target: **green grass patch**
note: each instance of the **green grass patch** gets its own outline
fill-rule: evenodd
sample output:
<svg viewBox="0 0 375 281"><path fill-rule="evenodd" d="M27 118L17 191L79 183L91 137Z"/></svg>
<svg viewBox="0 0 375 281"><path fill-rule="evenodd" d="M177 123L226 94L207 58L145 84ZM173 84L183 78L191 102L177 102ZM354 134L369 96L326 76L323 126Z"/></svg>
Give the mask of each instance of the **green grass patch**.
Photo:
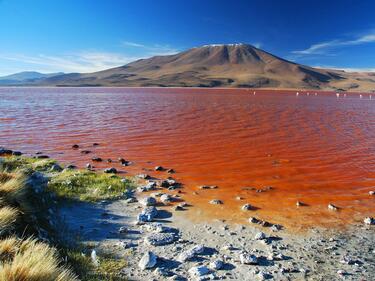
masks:
<svg viewBox="0 0 375 281"><path fill-rule="evenodd" d="M81 170L65 170L50 179L48 186L49 191L53 192L60 198L83 201L88 201L92 202L100 200L111 199L115 199L121 197L126 190L134 187L134 185L131 180L127 179L123 180L118 176L110 174Z"/></svg>
<svg viewBox="0 0 375 281"><path fill-rule="evenodd" d="M125 259L121 258L117 258L109 254L98 254L99 263L99 267L95 267L92 262L91 258L89 254L84 254L76 248L76 249L66 249L63 255L66 256L68 264L72 266L73 271L77 273L82 281L99 281L103 280L114 281L123 281L128 279L123 276L120 273L123 268L127 266Z"/></svg>
<svg viewBox="0 0 375 281"><path fill-rule="evenodd" d="M28 157L18 156L9 156L11 157L6 157L0 158L0 170L8 172L14 172L20 170L32 170L42 172L46 172L50 171L53 165L56 164L56 161L52 159L40 159Z"/></svg>

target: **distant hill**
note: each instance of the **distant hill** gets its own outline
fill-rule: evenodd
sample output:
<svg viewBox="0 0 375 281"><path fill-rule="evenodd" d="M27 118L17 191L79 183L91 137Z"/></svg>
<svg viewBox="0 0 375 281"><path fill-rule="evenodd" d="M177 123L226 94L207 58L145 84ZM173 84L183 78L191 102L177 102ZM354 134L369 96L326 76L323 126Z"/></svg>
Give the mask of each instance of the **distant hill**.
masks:
<svg viewBox="0 0 375 281"><path fill-rule="evenodd" d="M45 74L33 71L24 71L26 72L21 72L5 76L0 77L0 85L16 84L30 83L34 83L38 80L64 74L63 72L57 73L53 73Z"/></svg>
<svg viewBox="0 0 375 281"><path fill-rule="evenodd" d="M331 90L371 91L375 90L375 73L351 73L339 70L321 69L298 64L278 57L248 44L224 44L222 45L208 45L190 49L174 55L159 56L138 60L126 65L98 72L81 74L77 73L58 75L37 80L33 85L66 86L138 86L147 87L151 86L170 87L238 87L261 88L293 88Z"/></svg>

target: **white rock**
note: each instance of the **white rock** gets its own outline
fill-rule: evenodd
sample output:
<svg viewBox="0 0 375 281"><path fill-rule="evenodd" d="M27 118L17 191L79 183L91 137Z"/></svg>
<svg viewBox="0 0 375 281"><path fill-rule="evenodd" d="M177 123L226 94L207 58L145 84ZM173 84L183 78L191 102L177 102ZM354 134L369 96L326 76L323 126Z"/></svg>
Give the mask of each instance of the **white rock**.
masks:
<svg viewBox="0 0 375 281"><path fill-rule="evenodd" d="M157 202L155 198L153 197L146 197L142 199L141 199L140 203L145 206L152 206L156 205Z"/></svg>
<svg viewBox="0 0 375 281"><path fill-rule="evenodd" d="M186 251L181 253L178 257L178 261L183 262L184 262L191 259L198 254L200 254L204 252L204 246L202 245L197 245Z"/></svg>
<svg viewBox="0 0 375 281"><path fill-rule="evenodd" d="M338 209L338 207L332 204L328 204L328 209L333 211L337 211Z"/></svg>
<svg viewBox="0 0 375 281"><path fill-rule="evenodd" d="M170 228L165 226L160 223L149 223L151 224L147 224L143 227L148 231L158 233L164 232L170 230Z"/></svg>
<svg viewBox="0 0 375 281"><path fill-rule="evenodd" d="M145 253L141 259L138 264L141 269L143 270L147 269L152 268L156 265L157 261L157 256L151 252L149 251Z"/></svg>
<svg viewBox="0 0 375 281"><path fill-rule="evenodd" d="M91 255L91 259L94 266L97 267L99 266L99 261L97 257L96 251L94 250L92 250Z"/></svg>
<svg viewBox="0 0 375 281"><path fill-rule="evenodd" d="M224 203L220 200L218 199L214 199L208 202L211 204L222 204Z"/></svg>
<svg viewBox="0 0 375 281"><path fill-rule="evenodd" d="M263 240L267 238L265 233L261 232L258 232L255 236L255 240Z"/></svg>
<svg viewBox="0 0 375 281"><path fill-rule="evenodd" d="M139 201L135 198L133 197L132 197L128 198L124 201L127 203L135 203Z"/></svg>
<svg viewBox="0 0 375 281"><path fill-rule="evenodd" d="M223 261L219 260L216 260L212 261L209 265L210 269L214 270L218 270L222 268L224 264Z"/></svg>
<svg viewBox="0 0 375 281"><path fill-rule="evenodd" d="M144 240L146 244L156 246L160 246L169 244L173 243L176 239L176 237L171 233L152 233L145 237L145 240Z"/></svg>
<svg viewBox="0 0 375 281"><path fill-rule="evenodd" d="M190 276L194 278L195 276L195 278L203 276L209 274L210 270L205 266L194 266L188 270Z"/></svg>
<svg viewBox="0 0 375 281"><path fill-rule="evenodd" d="M252 254L245 253L241 253L243 254L240 254L240 262L243 264L247 264L254 265L258 263L258 260L256 256Z"/></svg>
<svg viewBox="0 0 375 281"><path fill-rule="evenodd" d="M168 194L164 194L160 196L160 201L163 203L168 203L172 201L173 201L172 198L172 196Z"/></svg>
<svg viewBox="0 0 375 281"><path fill-rule="evenodd" d="M375 225L375 219L371 217L367 217L364 219L364 223L368 225Z"/></svg>
<svg viewBox="0 0 375 281"><path fill-rule="evenodd" d="M253 209L254 208L250 205L252 204L246 204L244 205L240 208L244 211L248 211Z"/></svg>

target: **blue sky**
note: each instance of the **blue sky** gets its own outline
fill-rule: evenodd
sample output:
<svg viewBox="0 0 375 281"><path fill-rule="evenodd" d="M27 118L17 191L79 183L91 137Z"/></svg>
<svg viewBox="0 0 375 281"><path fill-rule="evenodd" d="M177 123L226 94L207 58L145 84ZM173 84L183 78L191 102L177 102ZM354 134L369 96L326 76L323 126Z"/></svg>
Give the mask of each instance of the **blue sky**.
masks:
<svg viewBox="0 0 375 281"><path fill-rule="evenodd" d="M176 0L172 1L161 0L155 1L85 0L0 0L0 76L26 70L32 70L44 72L89 72L122 65L139 58L170 54L200 45L222 43L250 43L281 57L311 66L332 67L355 70L375 70L375 1L370 0L310 1L305 0L243 1Z"/></svg>

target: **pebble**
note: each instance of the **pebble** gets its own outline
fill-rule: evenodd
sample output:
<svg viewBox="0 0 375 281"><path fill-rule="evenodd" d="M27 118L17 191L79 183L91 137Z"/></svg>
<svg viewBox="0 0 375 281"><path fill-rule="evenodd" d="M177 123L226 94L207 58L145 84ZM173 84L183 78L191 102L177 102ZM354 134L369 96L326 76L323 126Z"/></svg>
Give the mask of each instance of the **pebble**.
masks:
<svg viewBox="0 0 375 281"><path fill-rule="evenodd" d="M133 197L132 197L128 198L124 201L127 203L135 203L139 201L135 198Z"/></svg>
<svg viewBox="0 0 375 281"><path fill-rule="evenodd" d="M153 169L156 171L164 171L165 169L161 166L157 166Z"/></svg>
<svg viewBox="0 0 375 281"><path fill-rule="evenodd" d="M154 233L147 235L144 240L145 243L149 245L158 246L166 245L169 244L173 243L176 239L175 235L172 233Z"/></svg>
<svg viewBox="0 0 375 281"><path fill-rule="evenodd" d="M102 158L98 157L94 157L93 156L92 161L97 162L102 162Z"/></svg>
<svg viewBox="0 0 375 281"><path fill-rule="evenodd" d="M117 169L113 167L109 168L106 168L104 171L104 173L109 173L116 174L117 173Z"/></svg>
<svg viewBox="0 0 375 281"><path fill-rule="evenodd" d="M144 208L142 212L138 215L137 220L138 223L141 223L150 222L156 217L158 213L157 209L153 206L149 206L149 207Z"/></svg>
<svg viewBox="0 0 375 281"><path fill-rule="evenodd" d="M146 197L143 197L145 198L141 199L140 203L145 206L153 206L157 204L157 202L155 198L150 196Z"/></svg>
<svg viewBox="0 0 375 281"><path fill-rule="evenodd" d="M119 228L118 232L121 234L126 234L128 231L127 227L123 226Z"/></svg>
<svg viewBox="0 0 375 281"><path fill-rule="evenodd" d="M153 253L150 251L149 251L145 253L141 259L138 264L141 269L143 270L152 268L156 265L157 261L157 256Z"/></svg>
<svg viewBox="0 0 375 281"><path fill-rule="evenodd" d="M248 211L253 209L253 208L251 204L246 204L244 205L240 208L244 211Z"/></svg>
<svg viewBox="0 0 375 281"><path fill-rule="evenodd" d="M219 204L223 204L223 201L222 201L218 199L214 199L208 202L211 204L217 204L215 205Z"/></svg>
<svg viewBox="0 0 375 281"><path fill-rule="evenodd" d="M368 225L375 225L375 219L372 217L367 217L364 219L364 223Z"/></svg>
<svg viewBox="0 0 375 281"><path fill-rule="evenodd" d="M258 260L256 256L252 254L245 253L241 253L243 254L240 254L240 260L241 264L247 264L254 265L258 264Z"/></svg>
<svg viewBox="0 0 375 281"><path fill-rule="evenodd" d="M220 270L223 266L224 264L222 260L215 260L211 262L210 261L209 267L210 269L215 270Z"/></svg>
<svg viewBox="0 0 375 281"><path fill-rule="evenodd" d="M332 204L328 204L328 209L333 211L337 211L338 209L338 207Z"/></svg>
<svg viewBox="0 0 375 281"><path fill-rule="evenodd" d="M189 269L188 271L190 276L194 278L198 278L205 275L209 274L210 270L205 266L201 266L203 265L199 266L195 266Z"/></svg>
<svg viewBox="0 0 375 281"><path fill-rule="evenodd" d="M267 237L265 233L263 232L259 232L255 235L254 239L255 237L255 240L262 240L267 239Z"/></svg>
<svg viewBox="0 0 375 281"><path fill-rule="evenodd" d="M171 195L167 194L164 194L160 196L160 201L165 204L165 203L169 203L173 201L173 199Z"/></svg>

